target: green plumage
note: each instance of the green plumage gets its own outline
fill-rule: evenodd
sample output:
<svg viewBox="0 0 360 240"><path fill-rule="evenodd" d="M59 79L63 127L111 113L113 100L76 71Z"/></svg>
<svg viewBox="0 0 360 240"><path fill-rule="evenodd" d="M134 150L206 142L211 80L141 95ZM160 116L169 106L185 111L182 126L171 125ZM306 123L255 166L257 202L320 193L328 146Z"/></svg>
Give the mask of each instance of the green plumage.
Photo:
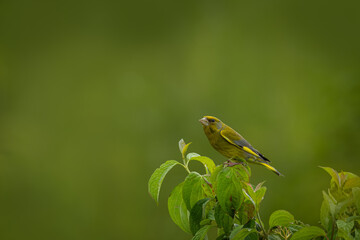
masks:
<svg viewBox="0 0 360 240"><path fill-rule="evenodd" d="M202 123L204 131L210 143L218 152L227 157L231 160L237 162L242 162L244 161L252 163L259 164L264 166L278 175L282 175L281 173L267 163L271 162L257 150L250 145L240 134L228 126L218 119L214 117L210 116L206 116L199 121Z"/></svg>

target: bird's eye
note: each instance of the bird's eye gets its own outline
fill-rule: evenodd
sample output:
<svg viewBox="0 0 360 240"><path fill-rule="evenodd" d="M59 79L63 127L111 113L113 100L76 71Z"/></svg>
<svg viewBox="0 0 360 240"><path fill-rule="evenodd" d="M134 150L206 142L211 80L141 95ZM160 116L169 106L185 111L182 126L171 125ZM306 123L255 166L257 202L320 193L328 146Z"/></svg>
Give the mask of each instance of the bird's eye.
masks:
<svg viewBox="0 0 360 240"><path fill-rule="evenodd" d="M209 119L209 122L215 122L215 119Z"/></svg>

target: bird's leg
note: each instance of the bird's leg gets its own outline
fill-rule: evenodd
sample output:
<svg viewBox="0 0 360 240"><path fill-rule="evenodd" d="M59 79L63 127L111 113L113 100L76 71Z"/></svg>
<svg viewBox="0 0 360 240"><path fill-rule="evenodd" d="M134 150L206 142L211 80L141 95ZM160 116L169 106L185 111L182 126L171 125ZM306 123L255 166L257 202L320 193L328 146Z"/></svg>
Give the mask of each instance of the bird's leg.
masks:
<svg viewBox="0 0 360 240"><path fill-rule="evenodd" d="M230 158L224 162L224 165L228 166L226 165L233 163L231 162L232 158Z"/></svg>
<svg viewBox="0 0 360 240"><path fill-rule="evenodd" d="M223 164L229 167L235 166L236 165L240 165L240 164L244 166L247 164L241 161L242 162L233 162L231 161L235 158L231 158L229 159Z"/></svg>
<svg viewBox="0 0 360 240"><path fill-rule="evenodd" d="M229 162L226 164L229 168L230 167L237 165L243 165L243 163L242 162L238 163L234 162Z"/></svg>

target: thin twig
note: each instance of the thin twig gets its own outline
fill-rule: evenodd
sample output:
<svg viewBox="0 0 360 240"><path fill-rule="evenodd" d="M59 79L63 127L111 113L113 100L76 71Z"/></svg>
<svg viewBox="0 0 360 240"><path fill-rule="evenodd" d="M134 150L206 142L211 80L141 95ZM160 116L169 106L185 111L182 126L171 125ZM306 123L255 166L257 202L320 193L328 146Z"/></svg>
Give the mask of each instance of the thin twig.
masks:
<svg viewBox="0 0 360 240"><path fill-rule="evenodd" d="M264 236L266 240L268 239L268 235L265 229L261 220L259 212L257 210L257 217L261 228L264 233Z"/></svg>

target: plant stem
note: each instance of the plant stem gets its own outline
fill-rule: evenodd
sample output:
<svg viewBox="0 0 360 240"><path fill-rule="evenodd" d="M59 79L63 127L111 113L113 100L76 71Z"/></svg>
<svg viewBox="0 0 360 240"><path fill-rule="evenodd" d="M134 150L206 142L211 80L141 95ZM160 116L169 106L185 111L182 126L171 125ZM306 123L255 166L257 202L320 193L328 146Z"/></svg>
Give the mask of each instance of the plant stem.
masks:
<svg viewBox="0 0 360 240"><path fill-rule="evenodd" d="M332 230L331 236L330 240L333 240L335 227L335 222L333 219Z"/></svg>
<svg viewBox="0 0 360 240"><path fill-rule="evenodd" d="M267 240L268 239L268 235L265 229L261 220L259 212L257 210L257 214L256 214L261 228L264 233L264 238Z"/></svg>
<svg viewBox="0 0 360 240"><path fill-rule="evenodd" d="M186 159L183 155L183 167L188 171L186 172L190 173L190 171L188 167L188 162L186 162Z"/></svg>
<svg viewBox="0 0 360 240"><path fill-rule="evenodd" d="M190 172L190 171L187 165L183 164L181 165L186 169L189 174Z"/></svg>

